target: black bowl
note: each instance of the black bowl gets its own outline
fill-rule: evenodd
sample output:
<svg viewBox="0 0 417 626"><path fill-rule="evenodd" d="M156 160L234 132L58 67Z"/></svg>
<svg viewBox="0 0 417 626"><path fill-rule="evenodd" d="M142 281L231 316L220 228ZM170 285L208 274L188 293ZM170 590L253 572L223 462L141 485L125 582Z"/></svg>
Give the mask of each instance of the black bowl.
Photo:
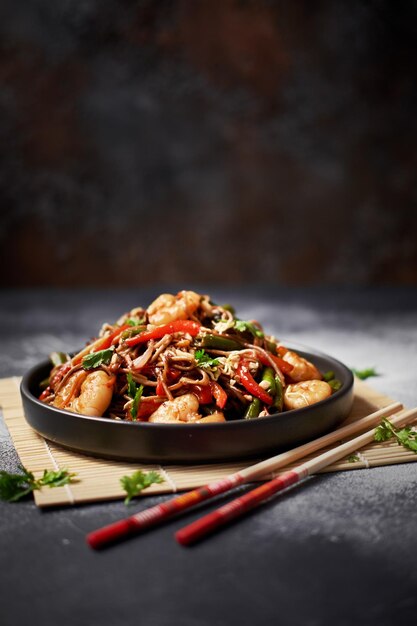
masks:
<svg viewBox="0 0 417 626"><path fill-rule="evenodd" d="M327 399L308 407L250 420L241 419L222 423L194 424L155 424L143 422L127 422L111 419L84 416L50 406L38 400L40 382L47 377L51 366L49 361L45 361L34 367L24 375L21 385L21 393L26 420L43 437L66 448L91 455L119 460L165 463L187 462L191 463L212 462L271 455L317 437L333 429L348 416L353 402L353 375L346 366L329 356L313 350L294 347L300 355L311 361L323 372L332 370L343 386Z"/></svg>

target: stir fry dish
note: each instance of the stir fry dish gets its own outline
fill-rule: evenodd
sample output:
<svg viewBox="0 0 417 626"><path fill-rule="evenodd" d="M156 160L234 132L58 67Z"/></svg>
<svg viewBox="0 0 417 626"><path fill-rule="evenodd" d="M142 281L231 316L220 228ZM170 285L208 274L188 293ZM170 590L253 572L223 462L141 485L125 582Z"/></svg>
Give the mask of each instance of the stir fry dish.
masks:
<svg viewBox="0 0 417 626"><path fill-rule="evenodd" d="M104 324L97 337L73 357L58 352L51 355L52 368L39 399L50 405L90 417L105 417L120 420L173 424L222 422L238 419L253 419L308 406L328 398L338 386L331 373L323 375L316 366L271 336L266 335L258 322L239 319L231 306L214 304L208 295L201 295L191 291L181 291L176 295L162 294L146 308L136 308L123 315L114 325Z"/></svg>

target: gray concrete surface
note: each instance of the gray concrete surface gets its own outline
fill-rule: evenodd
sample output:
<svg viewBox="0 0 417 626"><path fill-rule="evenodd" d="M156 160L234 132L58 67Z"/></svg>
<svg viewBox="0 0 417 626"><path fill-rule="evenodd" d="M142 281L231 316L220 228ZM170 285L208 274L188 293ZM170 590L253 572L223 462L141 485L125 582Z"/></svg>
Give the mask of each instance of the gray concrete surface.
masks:
<svg viewBox="0 0 417 626"><path fill-rule="evenodd" d="M84 543L85 533L126 515L124 504L115 502L41 511L29 500L13 505L0 502L0 623L4 626L45 625L83 625L209 626L284 625L332 626L414 624L417 606L415 550L417 463L315 477L301 488L276 499L243 520L191 549L180 548L173 539L173 531L184 523L183 518L101 553L91 552ZM278 290L254 289L226 291L203 289L219 301L236 303L241 318L257 317L272 334L318 348L355 367L376 366L380 376L371 380L374 386L410 406L417 406L417 293L411 290ZM3 291L0 296L0 376L19 375L53 349L75 350L105 320L112 320L131 306L148 303L159 289L130 291ZM0 468L15 469L18 461L4 426L0 434ZM131 508L134 512L164 499L160 497L144 497Z"/></svg>

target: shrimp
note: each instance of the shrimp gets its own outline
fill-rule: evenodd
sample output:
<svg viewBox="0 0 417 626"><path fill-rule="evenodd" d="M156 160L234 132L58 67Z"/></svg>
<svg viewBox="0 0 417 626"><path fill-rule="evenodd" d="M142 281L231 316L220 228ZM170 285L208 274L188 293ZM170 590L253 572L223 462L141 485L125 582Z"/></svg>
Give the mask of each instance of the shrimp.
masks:
<svg viewBox="0 0 417 626"><path fill-rule="evenodd" d="M322 376L316 366L306 359L294 352L287 350L282 359L294 367L293 368L289 375L293 381L298 382L312 380L321 380Z"/></svg>
<svg viewBox="0 0 417 626"><path fill-rule="evenodd" d="M197 309L200 303L200 295L192 291L180 291L176 296L169 294L162 294L151 303L147 310L149 322L154 325L164 325L176 320L188 319Z"/></svg>
<svg viewBox="0 0 417 626"><path fill-rule="evenodd" d="M115 377L108 374L102 370L98 370L90 372L83 370L79 370L72 375L57 392L53 404L59 408L63 408L76 413L93 417L101 417L111 403L115 381Z"/></svg>
<svg viewBox="0 0 417 626"><path fill-rule="evenodd" d="M332 392L330 385L326 382L321 380L309 380L287 385L284 394L284 401L285 407L289 410L302 408L323 400L330 396Z"/></svg>
<svg viewBox="0 0 417 626"><path fill-rule="evenodd" d="M148 422L157 423L167 423L178 424L192 422L199 422L203 423L210 422L218 422L225 421L223 413L218 411L203 418L198 412L199 402L196 396L192 393L188 393L167 401L160 405L150 417Z"/></svg>
<svg viewBox="0 0 417 626"><path fill-rule="evenodd" d="M217 411L213 413L201 418L198 422L199 423L214 423L225 422L226 420L222 411Z"/></svg>

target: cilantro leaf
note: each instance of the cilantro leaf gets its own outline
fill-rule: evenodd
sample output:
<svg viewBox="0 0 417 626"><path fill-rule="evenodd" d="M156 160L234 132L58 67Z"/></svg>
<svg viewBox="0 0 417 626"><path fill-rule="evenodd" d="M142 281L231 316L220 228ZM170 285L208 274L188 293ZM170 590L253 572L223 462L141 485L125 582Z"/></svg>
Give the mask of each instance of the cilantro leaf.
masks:
<svg viewBox="0 0 417 626"><path fill-rule="evenodd" d="M382 418L381 422L375 429L374 433L374 437L375 441L385 441L393 437L393 427L387 418Z"/></svg>
<svg viewBox="0 0 417 626"><path fill-rule="evenodd" d="M82 367L86 370L92 369L104 364L107 365L109 364L114 353L113 349L107 349L88 354L82 358Z"/></svg>
<svg viewBox="0 0 417 626"><path fill-rule="evenodd" d="M155 483L161 483L165 481L158 472L154 471L144 472L140 470L136 470L131 476L123 476L120 480L121 485L127 495L124 501L127 506L130 503L131 499L136 496L144 489Z"/></svg>
<svg viewBox="0 0 417 626"><path fill-rule="evenodd" d="M235 320L234 326L237 331L242 333L247 332L251 333L255 337L264 338L264 334L256 325L251 322L242 320Z"/></svg>
<svg viewBox="0 0 417 626"><path fill-rule="evenodd" d="M39 486L47 486L51 488L56 487L60 487L70 483L76 475L75 473L71 473L65 469L61 469L57 470L44 470L43 476L37 481Z"/></svg>
<svg viewBox="0 0 417 626"><path fill-rule="evenodd" d="M37 489L38 490L47 485L50 487L59 487L72 482L73 478L76 474L70 473L66 470L44 470L44 474L40 479L36 480L33 473L20 466L21 473L17 474L9 473L5 471L0 471L0 499L9 502L15 502Z"/></svg>
<svg viewBox="0 0 417 626"><path fill-rule="evenodd" d="M359 379L364 380L371 377L376 377L380 375L380 374L376 372L375 368L371 367L373 368L367 368L360 370L359 369L351 368L351 370Z"/></svg>
<svg viewBox="0 0 417 626"><path fill-rule="evenodd" d="M361 460L357 454L352 454L347 458L347 462L351 463L355 463L357 462Z"/></svg>
<svg viewBox="0 0 417 626"><path fill-rule="evenodd" d="M23 466L19 466L22 473L16 474L7 472L3 470L0 471L0 499L4 501L15 502L19 500L34 490L36 482L33 473L29 472Z"/></svg>
<svg viewBox="0 0 417 626"><path fill-rule="evenodd" d="M417 432L410 427L405 428L400 430L396 432L396 437L400 444L412 451L417 453Z"/></svg>
<svg viewBox="0 0 417 626"><path fill-rule="evenodd" d="M417 453L417 432L414 428L409 426L402 429L396 429L392 423L387 418L383 418L380 425L375 429L374 438L377 441L385 441L395 437L399 444L406 448L407 448L416 453Z"/></svg>
<svg viewBox="0 0 417 626"><path fill-rule="evenodd" d="M195 351L195 359L200 367L208 367L208 368L217 366L219 363L219 359L217 358L212 358L207 354L206 353L204 349L200 349Z"/></svg>

